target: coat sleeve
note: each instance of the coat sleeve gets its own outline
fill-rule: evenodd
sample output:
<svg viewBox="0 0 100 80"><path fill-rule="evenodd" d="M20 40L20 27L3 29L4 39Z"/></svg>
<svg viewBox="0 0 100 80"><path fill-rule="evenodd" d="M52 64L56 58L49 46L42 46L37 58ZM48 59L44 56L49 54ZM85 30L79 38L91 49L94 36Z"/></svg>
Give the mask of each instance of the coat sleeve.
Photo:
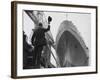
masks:
<svg viewBox="0 0 100 80"><path fill-rule="evenodd" d="M31 41L31 42L34 47L34 41L35 35L36 33L34 31Z"/></svg>
<svg viewBox="0 0 100 80"><path fill-rule="evenodd" d="M44 32L46 32L50 30L50 26L49 24L47 29L44 29Z"/></svg>

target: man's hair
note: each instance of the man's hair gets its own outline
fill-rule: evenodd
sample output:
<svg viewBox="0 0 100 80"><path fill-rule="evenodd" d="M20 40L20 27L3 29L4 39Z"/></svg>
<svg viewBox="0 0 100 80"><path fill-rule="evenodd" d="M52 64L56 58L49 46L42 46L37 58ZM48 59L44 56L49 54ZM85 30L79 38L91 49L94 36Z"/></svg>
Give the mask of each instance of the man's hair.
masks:
<svg viewBox="0 0 100 80"><path fill-rule="evenodd" d="M42 28L43 25L40 21L39 26L41 26Z"/></svg>

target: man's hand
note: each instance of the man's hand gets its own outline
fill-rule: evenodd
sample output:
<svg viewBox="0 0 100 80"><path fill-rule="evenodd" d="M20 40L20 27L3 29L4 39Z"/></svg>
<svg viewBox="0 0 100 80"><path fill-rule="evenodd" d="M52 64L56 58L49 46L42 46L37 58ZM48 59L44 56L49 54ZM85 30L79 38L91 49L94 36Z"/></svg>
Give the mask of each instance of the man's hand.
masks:
<svg viewBox="0 0 100 80"><path fill-rule="evenodd" d="M52 20L52 17L50 16L48 16L48 23L49 25Z"/></svg>

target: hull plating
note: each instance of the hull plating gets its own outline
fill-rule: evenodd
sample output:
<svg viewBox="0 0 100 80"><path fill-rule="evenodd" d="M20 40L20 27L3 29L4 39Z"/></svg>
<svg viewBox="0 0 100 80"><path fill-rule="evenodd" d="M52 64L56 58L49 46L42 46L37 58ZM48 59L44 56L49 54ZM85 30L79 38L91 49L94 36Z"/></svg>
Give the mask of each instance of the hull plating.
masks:
<svg viewBox="0 0 100 80"><path fill-rule="evenodd" d="M56 40L56 49L58 57L59 62L61 66L61 67L65 67L80 66L88 66L88 60L89 62L88 57L88 49L85 44L82 38L79 33L75 27L72 22L68 21L64 21L60 26L60 27Z"/></svg>

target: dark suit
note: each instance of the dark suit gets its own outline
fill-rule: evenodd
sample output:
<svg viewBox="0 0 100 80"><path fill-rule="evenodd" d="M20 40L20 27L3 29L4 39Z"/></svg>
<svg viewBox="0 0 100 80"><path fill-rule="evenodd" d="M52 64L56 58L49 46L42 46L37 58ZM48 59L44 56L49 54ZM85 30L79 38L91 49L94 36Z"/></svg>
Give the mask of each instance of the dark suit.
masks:
<svg viewBox="0 0 100 80"><path fill-rule="evenodd" d="M41 68L40 67L41 60L40 62L41 58L41 54L43 49L43 45L44 46L47 44L45 36L45 33L50 30L50 26L49 24L47 29L41 27L35 30L33 35L32 38L32 42L31 40L33 47L34 45L34 58L35 64L37 68Z"/></svg>

